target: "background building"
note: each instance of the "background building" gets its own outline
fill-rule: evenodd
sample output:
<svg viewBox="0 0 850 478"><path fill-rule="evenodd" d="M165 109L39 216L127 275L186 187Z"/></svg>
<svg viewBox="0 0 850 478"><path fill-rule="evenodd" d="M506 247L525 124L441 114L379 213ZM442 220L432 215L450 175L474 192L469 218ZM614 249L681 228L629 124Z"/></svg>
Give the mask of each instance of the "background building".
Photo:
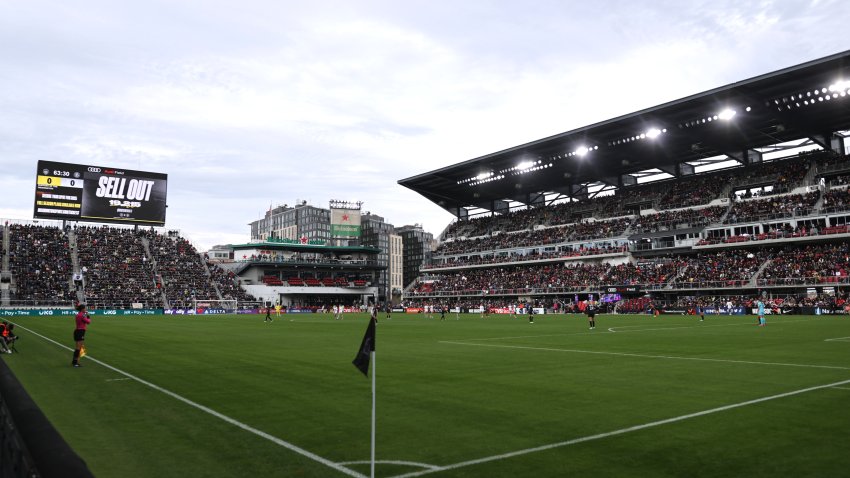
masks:
<svg viewBox="0 0 850 478"><path fill-rule="evenodd" d="M298 201L295 206L284 205L269 209L264 217L250 223L251 231L251 240L265 240L271 237L286 239L300 239L305 237L309 240L317 240L330 241L330 210L309 205L306 201Z"/></svg>
<svg viewBox="0 0 850 478"><path fill-rule="evenodd" d="M366 211L361 216L361 224L362 230L361 245L376 248L380 250L377 256L377 261L380 266L387 267L378 273L377 284L379 292L378 300L384 302L391 298L392 285L390 280L392 263L391 258L393 251L391 247L391 238L394 234L394 225L384 222L384 218Z"/></svg>
<svg viewBox="0 0 850 478"><path fill-rule="evenodd" d="M402 267L403 273L403 287L407 286L417 278L423 265L431 261L432 252L435 246L433 234L424 231L421 225L417 224L413 225L406 225L395 229L395 233L400 236L402 240L403 256L403 263Z"/></svg>
<svg viewBox="0 0 850 478"><path fill-rule="evenodd" d="M405 286L403 282L403 238L395 233L389 236L390 242L390 263L387 270L390 282L390 292L393 303L397 304L401 300L403 290Z"/></svg>
<svg viewBox="0 0 850 478"><path fill-rule="evenodd" d="M265 241L271 238L313 241L311 240L333 241L339 246L363 246L380 250L375 259L379 268L374 286L378 289L378 300L382 302L393 300L394 295L400 300L402 290L416 276L423 261L430 259L430 253L432 249L433 235L423 231L420 225L402 227L397 229L391 224L386 222L382 216L364 211L360 216L361 233L359 237L332 239L331 234L331 209L311 206L304 201L298 201L295 206L286 205L270 208L262 218L250 223L251 231L251 241ZM405 257L406 251L411 251L412 257Z"/></svg>

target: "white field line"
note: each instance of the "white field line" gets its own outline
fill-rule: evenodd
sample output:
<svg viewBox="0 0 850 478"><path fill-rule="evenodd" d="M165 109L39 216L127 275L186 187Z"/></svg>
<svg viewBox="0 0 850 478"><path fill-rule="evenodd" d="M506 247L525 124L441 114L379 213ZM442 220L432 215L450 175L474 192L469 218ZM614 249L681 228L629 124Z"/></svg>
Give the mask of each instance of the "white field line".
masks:
<svg viewBox="0 0 850 478"><path fill-rule="evenodd" d="M376 460L375 463L378 464L386 464L406 466L425 468L431 470L437 470L440 466L410 461L392 460ZM367 460L363 460L359 461L353 461L341 462L337 464L344 465L362 465L371 464L371 461Z"/></svg>
<svg viewBox="0 0 850 478"><path fill-rule="evenodd" d="M222 420L228 423L297 453L347 475L360 478L366 478L366 476L306 450L291 443L245 424L214 410L131 374L87 355L86 359L96 363L117 373L140 383L180 401L188 405ZM73 351L73 349L45 336L15 323L15 326L69 351Z"/></svg>
<svg viewBox="0 0 850 478"><path fill-rule="evenodd" d="M696 328L700 329L718 327L745 326L750 325L755 327L755 323L748 322L744 323L724 324L702 325L695 325L691 326L687 325L660 328L647 324L641 325L621 326L608 328L608 332L624 333L665 330L692 329ZM491 341L532 338L547 337L573 336L578 335L599 335L599 333L591 332L579 332L575 333L549 334L500 337L476 338L464 339L468 341ZM800 322L809 322L806 320L789 320L787 321L777 321L771 323L782 324ZM654 328L648 328L632 330L620 330L618 329L629 328L648 327Z"/></svg>
<svg viewBox="0 0 850 478"><path fill-rule="evenodd" d="M119 378L107 379L104 381L110 382L119 381L123 381L132 380L128 377L123 377L125 378Z"/></svg>
<svg viewBox="0 0 850 478"><path fill-rule="evenodd" d="M650 331L667 330L690 329L698 328L698 329L718 327L745 326L757 326L754 322L739 323L732 324L723 324L703 325L681 326L648 328L644 328L633 330L613 330L616 329L643 327L642 325L628 326L620 326L607 329L612 332L617 332L621 333L626 332L639 332ZM773 324L782 324L802 322L810 322L807 320L789 320L785 321L777 321L771 323Z"/></svg>
<svg viewBox="0 0 850 478"><path fill-rule="evenodd" d="M433 469L418 471L395 476L392 478L410 478L490 462L497 461L514 457L582 443L656 427L729 410L796 395L827 388L836 388L842 385L850 384L850 379L838 382L811 387L723 406L702 411L607 432L540 446L481 458L443 466Z"/></svg>
<svg viewBox="0 0 850 478"><path fill-rule="evenodd" d="M850 387L834 386L836 387L832 387L832 388L844 390L850 390Z"/></svg>
<svg viewBox="0 0 850 478"><path fill-rule="evenodd" d="M683 360L730 363L781 366L810 368L845 370L850 370L850 367L833 366L823 365L770 362L750 361L726 359L721 359L693 357L658 355L617 352L595 351L589 350L552 348L495 344L484 344L455 341L439 341L438 343L446 344L472 346L541 351L605 355L659 359L676 360Z"/></svg>
<svg viewBox="0 0 850 478"><path fill-rule="evenodd" d="M823 341L830 342L834 342L832 341L839 342L850 342L850 337L841 337L837 338L834 338L826 339Z"/></svg>

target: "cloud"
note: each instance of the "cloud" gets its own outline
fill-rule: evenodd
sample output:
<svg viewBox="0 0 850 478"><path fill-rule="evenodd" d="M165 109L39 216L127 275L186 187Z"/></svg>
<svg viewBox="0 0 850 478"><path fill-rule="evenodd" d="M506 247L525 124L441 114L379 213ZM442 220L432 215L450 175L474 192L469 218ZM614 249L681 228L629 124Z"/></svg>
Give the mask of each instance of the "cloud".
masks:
<svg viewBox="0 0 850 478"><path fill-rule="evenodd" d="M446 211L397 184L397 180L846 49L847 40L823 32L841 32L848 8L843 2L804 2L660 1L642 6L623 1L583 3L550 1L530 3L384 1L291 3L247 1L238 6L219 1L67 2L37 0L0 4L0 64L11 65L0 76L0 165L4 169L2 215L30 218L35 165L39 158L169 173L168 223L204 246L248 238L248 223L269 206L305 199L320 207L333 198L365 201L365 208L398 225L420 223L436 234L452 219Z"/></svg>

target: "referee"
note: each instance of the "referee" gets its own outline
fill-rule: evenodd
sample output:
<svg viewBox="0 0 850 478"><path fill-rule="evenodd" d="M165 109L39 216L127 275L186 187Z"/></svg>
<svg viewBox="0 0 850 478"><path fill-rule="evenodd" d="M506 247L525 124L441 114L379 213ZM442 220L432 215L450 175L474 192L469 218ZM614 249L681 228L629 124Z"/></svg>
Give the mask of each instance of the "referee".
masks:
<svg viewBox="0 0 850 478"><path fill-rule="evenodd" d="M77 306L78 312L75 317L76 326L74 332L75 349L73 354L72 367L79 367L83 366L79 362L81 352L84 346L84 339L87 327L91 320L85 304L80 304Z"/></svg>

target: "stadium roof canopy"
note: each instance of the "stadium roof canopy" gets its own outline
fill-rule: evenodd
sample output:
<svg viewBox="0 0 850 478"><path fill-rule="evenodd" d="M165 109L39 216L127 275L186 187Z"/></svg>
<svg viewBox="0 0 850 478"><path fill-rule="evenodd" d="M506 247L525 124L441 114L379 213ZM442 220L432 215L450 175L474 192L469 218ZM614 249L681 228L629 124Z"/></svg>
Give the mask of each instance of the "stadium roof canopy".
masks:
<svg viewBox="0 0 850 478"><path fill-rule="evenodd" d="M615 188L636 185L640 177L660 173L680 177L696 174L695 168L720 158L746 164L760 162L765 151L790 141L803 140L800 144L813 144L825 149L844 152L845 131L850 130L850 50L834 55L749 79L598 123L521 145L398 181L401 185L414 190L458 217L464 217L472 208L503 212L516 203L534 206L564 198L585 198L592 184Z"/></svg>

